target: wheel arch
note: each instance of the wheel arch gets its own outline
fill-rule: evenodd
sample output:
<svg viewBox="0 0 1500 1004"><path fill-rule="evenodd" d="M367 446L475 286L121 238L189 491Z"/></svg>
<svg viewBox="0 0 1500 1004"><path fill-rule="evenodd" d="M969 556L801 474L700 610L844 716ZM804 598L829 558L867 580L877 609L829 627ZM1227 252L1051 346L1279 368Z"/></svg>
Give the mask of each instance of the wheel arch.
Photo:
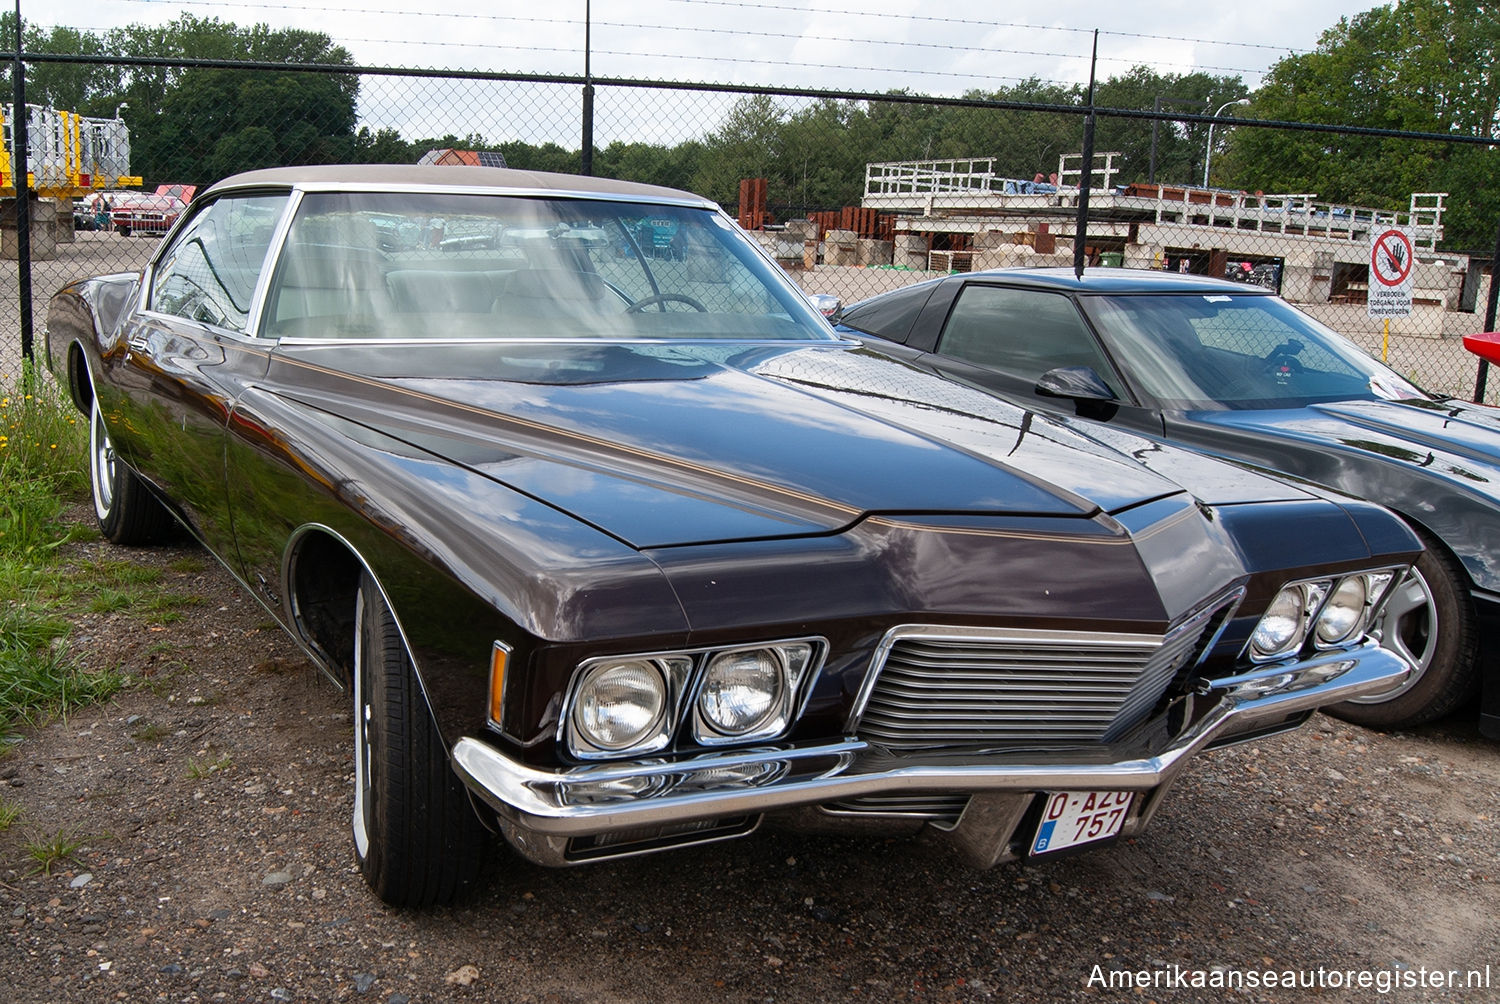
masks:
<svg viewBox="0 0 1500 1004"><path fill-rule="evenodd" d="M66 376L69 395L75 406L81 413L90 414L95 397L92 373L84 346L75 338L69 344L66 356Z"/></svg>
<svg viewBox="0 0 1500 1004"><path fill-rule="evenodd" d="M323 524L305 524L294 531L285 547L282 572L286 614L295 636L340 686L347 687L352 680L356 596L364 573L371 575L400 630L400 621L377 575L353 543L337 531ZM402 637L410 652L410 643L402 629Z"/></svg>
<svg viewBox="0 0 1500 1004"><path fill-rule="evenodd" d="M282 561L283 610L294 638L332 680L345 691L351 689L354 666L355 613L359 590L365 575L374 583L405 647L428 714L446 748L451 749L450 732L456 725L451 713L453 701L443 702L424 666L424 649L416 643L403 618L402 608L376 568L376 564L345 534L323 523L304 523L291 534ZM471 707L484 707L476 700L459 702Z"/></svg>

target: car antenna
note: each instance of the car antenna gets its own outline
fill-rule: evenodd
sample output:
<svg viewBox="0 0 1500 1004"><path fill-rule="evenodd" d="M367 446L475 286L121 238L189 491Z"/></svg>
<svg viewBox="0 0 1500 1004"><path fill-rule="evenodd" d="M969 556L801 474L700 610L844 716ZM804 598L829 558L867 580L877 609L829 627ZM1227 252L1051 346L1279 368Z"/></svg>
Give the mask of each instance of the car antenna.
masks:
<svg viewBox="0 0 1500 1004"><path fill-rule="evenodd" d="M1092 167L1096 116L1094 108L1097 59L1098 29L1094 29L1094 35L1087 103L1088 112L1084 130L1077 221L1075 229L1074 254L1074 269L1076 278L1081 279L1085 268L1089 194L1092 181Z"/></svg>

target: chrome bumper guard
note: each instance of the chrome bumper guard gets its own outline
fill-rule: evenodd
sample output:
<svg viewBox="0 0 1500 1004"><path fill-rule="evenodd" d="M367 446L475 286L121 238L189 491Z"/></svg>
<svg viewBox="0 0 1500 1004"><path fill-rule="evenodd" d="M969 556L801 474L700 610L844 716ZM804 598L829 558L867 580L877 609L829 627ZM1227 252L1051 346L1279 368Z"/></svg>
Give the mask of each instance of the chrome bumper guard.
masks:
<svg viewBox="0 0 1500 1004"><path fill-rule="evenodd" d="M763 747L713 753L682 760L656 759L546 771L516 762L482 741L463 737L452 750L455 769L472 792L496 811L505 834L524 855L543 864L571 864L565 847L571 839L641 832L889 793L946 791L1011 796L1058 790L1134 790L1152 793L1135 801L1123 834L1141 831L1166 790L1194 753L1241 735L1257 736L1294 716L1333 703L1390 689L1404 681L1410 670L1403 660L1371 642L1355 649L1332 652L1305 661L1262 667L1247 675L1200 681L1194 693L1214 704L1157 754L1111 760L1109 747L1038 759L1036 751L982 753L940 750L898 755L856 738L810 746ZM1019 821L1019 811L1006 811L1012 829ZM1004 859L997 850L986 863Z"/></svg>

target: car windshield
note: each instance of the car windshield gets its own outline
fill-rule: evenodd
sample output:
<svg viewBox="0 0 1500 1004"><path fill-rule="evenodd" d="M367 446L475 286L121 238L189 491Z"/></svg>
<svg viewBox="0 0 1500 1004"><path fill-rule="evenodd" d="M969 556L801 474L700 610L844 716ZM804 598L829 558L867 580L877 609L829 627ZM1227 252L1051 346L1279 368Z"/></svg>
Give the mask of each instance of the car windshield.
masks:
<svg viewBox="0 0 1500 1004"><path fill-rule="evenodd" d="M1142 392L1164 407L1182 410L1289 408L1336 400L1427 398L1424 392L1341 336L1275 296L1225 294L1097 296L1084 298L1085 307L1110 351Z"/></svg>
<svg viewBox="0 0 1500 1004"><path fill-rule="evenodd" d="M268 292L260 331L269 338L530 339L534 338L828 340L835 337L792 284L721 214L698 208L580 199L428 193L309 193L300 203Z"/></svg>

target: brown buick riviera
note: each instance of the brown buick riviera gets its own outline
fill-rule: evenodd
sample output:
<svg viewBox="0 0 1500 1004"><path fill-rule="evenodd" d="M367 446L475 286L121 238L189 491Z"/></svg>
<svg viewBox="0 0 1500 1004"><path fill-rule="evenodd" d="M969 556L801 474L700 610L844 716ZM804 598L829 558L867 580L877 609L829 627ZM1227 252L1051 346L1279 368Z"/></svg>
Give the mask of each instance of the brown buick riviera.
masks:
<svg viewBox="0 0 1500 1004"><path fill-rule="evenodd" d="M79 280L55 295L47 321L48 360L90 422L94 501L103 534L120 544L150 541L176 520L228 567L353 702L354 852L374 893L396 905L447 901L473 881L494 829L531 862L568 865L748 835L767 817L805 824L938 832L977 865L1068 851L1141 832L1193 753L1298 726L1319 706L1392 687L1408 666L1367 637L1383 598L1421 549L1403 525L1379 507L1271 480L1133 435L1044 417L836 335L774 263L712 203L683 192L616 182L480 168L316 167L246 173L213 185L185 213L142 273Z"/></svg>

